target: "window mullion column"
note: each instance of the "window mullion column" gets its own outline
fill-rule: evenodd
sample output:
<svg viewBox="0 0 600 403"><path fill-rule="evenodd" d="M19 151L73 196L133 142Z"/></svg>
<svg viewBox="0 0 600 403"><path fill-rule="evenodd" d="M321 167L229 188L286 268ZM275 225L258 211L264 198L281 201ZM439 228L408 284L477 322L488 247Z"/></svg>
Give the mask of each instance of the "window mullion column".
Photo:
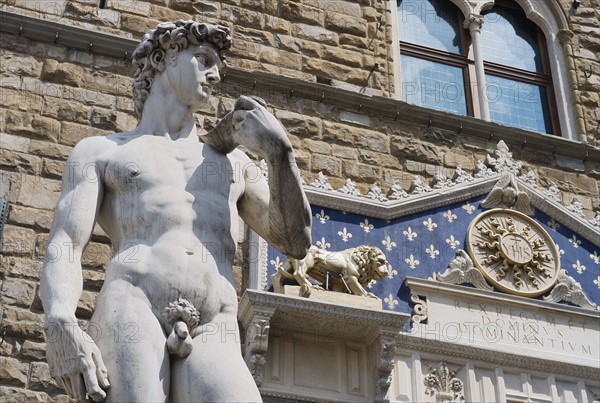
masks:
<svg viewBox="0 0 600 403"><path fill-rule="evenodd" d="M481 115L481 120L490 121L490 117L489 106L487 101L486 86L486 82L483 57L483 52L481 46L481 28L484 21L484 17L476 14L470 14L468 19L465 22L465 28L468 28L470 32L473 49L473 54L476 77L476 85L479 102L479 108Z"/></svg>

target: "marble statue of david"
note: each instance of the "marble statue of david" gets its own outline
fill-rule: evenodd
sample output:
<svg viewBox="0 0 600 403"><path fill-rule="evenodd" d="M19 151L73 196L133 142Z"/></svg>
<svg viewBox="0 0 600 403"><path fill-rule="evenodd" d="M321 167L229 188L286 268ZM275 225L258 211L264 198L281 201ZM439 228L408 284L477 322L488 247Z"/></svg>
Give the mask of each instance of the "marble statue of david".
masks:
<svg viewBox="0 0 600 403"><path fill-rule="evenodd" d="M240 149L226 153L199 141L193 113L209 100L213 86L219 82L225 51L232 45L228 28L189 21L160 24L147 33L132 56L135 67L134 100L140 120L134 131L84 139L74 149L65 168L61 195L55 213L41 283L47 341L47 357L53 376L72 398L126 402L220 402L261 401L260 394L241 356L232 263L235 254L239 216L262 237L290 257L303 258L310 245L310 209L300 181L291 145L283 127L261 103L246 97L237 103L224 135L265 160L269 166L268 180L256 172L256 167ZM114 253L107 267L105 280L87 334L77 325L75 312L82 289L81 255L97 221L111 239Z"/></svg>

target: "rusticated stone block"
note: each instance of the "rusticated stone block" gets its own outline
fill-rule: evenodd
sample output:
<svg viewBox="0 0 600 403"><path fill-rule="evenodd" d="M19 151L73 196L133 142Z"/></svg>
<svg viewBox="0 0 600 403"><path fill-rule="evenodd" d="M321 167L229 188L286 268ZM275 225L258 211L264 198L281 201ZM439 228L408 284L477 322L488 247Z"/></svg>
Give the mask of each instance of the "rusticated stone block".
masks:
<svg viewBox="0 0 600 403"><path fill-rule="evenodd" d="M111 9L128 13L146 16L150 15L151 4L147 2L142 1L120 0L112 0L107 4ZM174 2L174 6L175 5L186 2L183 0L178 0Z"/></svg>
<svg viewBox="0 0 600 403"><path fill-rule="evenodd" d="M347 178L364 183L371 184L380 181L381 177L381 171L380 167L354 162L356 161L342 161L342 177Z"/></svg>
<svg viewBox="0 0 600 403"><path fill-rule="evenodd" d="M316 172L322 171L325 175L330 176L341 176L341 167L342 169L341 161L337 158L325 155L313 154L311 157L311 168Z"/></svg>
<svg viewBox="0 0 600 403"><path fill-rule="evenodd" d="M42 80L48 81L53 83L69 85L79 87L85 86L84 85L86 73L82 67L69 63L60 63L51 59L47 59L44 64L41 76Z"/></svg>
<svg viewBox="0 0 600 403"><path fill-rule="evenodd" d="M61 161L52 160L45 158L42 161L42 175L48 177L55 179L61 179L64 169L65 164Z"/></svg>
<svg viewBox="0 0 600 403"><path fill-rule="evenodd" d="M334 144L332 146L332 155L333 155L345 160L357 160L359 154L358 149L351 147L342 146Z"/></svg>
<svg viewBox="0 0 600 403"><path fill-rule="evenodd" d="M325 19L325 11L319 8L313 7L300 3L288 0L284 0L281 5L281 13L283 18L289 21L293 21L299 23L306 23L312 25L318 25L323 26Z"/></svg>
<svg viewBox="0 0 600 403"><path fill-rule="evenodd" d="M17 201L19 203L25 206L49 210L53 210L58 199L61 186L59 181L23 174L21 177L21 187Z"/></svg>
<svg viewBox="0 0 600 403"><path fill-rule="evenodd" d="M2 241L0 244L0 249L3 255L10 255L31 256L33 251L33 244L35 237L35 233L33 230L12 225L5 225L3 232Z"/></svg>
<svg viewBox="0 0 600 403"><path fill-rule="evenodd" d="M8 150L0 149L0 167L5 167L9 169L16 169L20 172L36 175L39 175L41 168L41 158L28 154L20 153Z"/></svg>
<svg viewBox="0 0 600 403"><path fill-rule="evenodd" d="M35 392L25 389L14 387L0 386L0 400L2 401L14 403L44 403L48 402L49 397L46 393L40 392Z"/></svg>
<svg viewBox="0 0 600 403"><path fill-rule="evenodd" d="M56 143L60 128L60 124L57 120L37 115L8 110L6 114L6 130L9 134L30 136L45 139Z"/></svg>
<svg viewBox="0 0 600 403"><path fill-rule="evenodd" d="M25 111L38 112L42 109L43 101L41 96L32 93L25 90L12 89L8 88L0 88L0 106L8 108L13 110L18 109L25 112Z"/></svg>
<svg viewBox="0 0 600 403"><path fill-rule="evenodd" d="M278 33L289 34L293 25L288 21L284 19L272 16L273 15L268 15L265 19L265 28L272 32Z"/></svg>
<svg viewBox="0 0 600 403"><path fill-rule="evenodd" d="M44 105L42 113L45 116L51 117L60 121L66 121L75 122L83 124L89 124L91 112L91 108L83 104L58 98L48 97L44 101Z"/></svg>
<svg viewBox="0 0 600 403"><path fill-rule="evenodd" d="M90 319L94 311L97 295L96 293L84 290L78 302L76 310L76 314L78 318Z"/></svg>
<svg viewBox="0 0 600 403"><path fill-rule="evenodd" d="M375 131L329 122L325 122L323 130L323 140L334 142L344 145L376 151L384 153L389 153L389 140L386 135Z"/></svg>
<svg viewBox="0 0 600 403"><path fill-rule="evenodd" d="M31 140L29 147L29 152L36 155L58 159L66 160L72 151L72 147L70 147L63 145L36 140Z"/></svg>
<svg viewBox="0 0 600 403"><path fill-rule="evenodd" d="M140 37L144 34L150 29L156 26L161 21L154 19L150 19L146 17L141 17L136 15L122 14L121 19L121 29L125 31L133 33L135 35Z"/></svg>
<svg viewBox="0 0 600 403"><path fill-rule="evenodd" d="M29 359L38 360L45 360L46 356L46 343L41 343L33 342L29 340L25 340L22 347L20 352L21 356Z"/></svg>
<svg viewBox="0 0 600 403"><path fill-rule="evenodd" d="M34 282L39 280L42 268L42 264L43 262L29 258L24 258L12 256L4 256L0 263L0 271L14 277L27 278Z"/></svg>
<svg viewBox="0 0 600 403"><path fill-rule="evenodd" d="M323 53L322 55L323 59L338 63L356 67L361 67L363 63L363 57L360 53L347 50L337 47L323 46Z"/></svg>
<svg viewBox="0 0 600 403"><path fill-rule="evenodd" d="M22 363L17 360L13 358L7 357L0 357L0 380L3 384L7 385L25 387L27 383L27 375L29 367L28 364Z"/></svg>
<svg viewBox="0 0 600 403"><path fill-rule="evenodd" d="M325 142L316 140L308 139L304 139L302 142L302 148L309 151L313 153L328 155L332 154L332 146Z"/></svg>
<svg viewBox="0 0 600 403"><path fill-rule="evenodd" d="M51 377L50 374L49 365L45 362L32 362L30 368L30 374L28 388L35 391L43 391L50 394L65 393L56 383Z"/></svg>
<svg viewBox="0 0 600 403"><path fill-rule="evenodd" d="M243 26L258 29L264 29L265 18L264 14L256 11L250 10L244 8L226 5L222 5L221 10L221 17L224 21L228 21Z"/></svg>
<svg viewBox="0 0 600 403"><path fill-rule="evenodd" d="M367 164L374 165L391 168L399 168L400 164L397 158L391 155L383 153L375 152L369 150L359 149L359 161Z"/></svg>
<svg viewBox="0 0 600 403"><path fill-rule="evenodd" d="M314 139L321 137L322 124L321 119L283 110L277 110L275 113L277 117L289 133L297 135L301 137L310 137Z"/></svg>
<svg viewBox="0 0 600 403"><path fill-rule="evenodd" d="M290 52L283 51L278 49L262 46L260 53L260 61L282 67L286 67L292 69L300 69L302 64L302 58L300 55Z"/></svg>
<svg viewBox="0 0 600 403"><path fill-rule="evenodd" d="M437 147L432 144L415 139L401 136L392 136L391 141L391 154L402 160L407 158L422 162L441 165L443 158L443 154L439 147Z"/></svg>
<svg viewBox="0 0 600 403"><path fill-rule="evenodd" d="M44 316L40 314L36 314L27 310L15 308L7 304L4 307L4 318L3 325L6 330L6 335L10 337L14 337L18 339L26 339L40 341L44 341Z"/></svg>
<svg viewBox="0 0 600 403"><path fill-rule="evenodd" d="M151 5L151 11L149 17L161 21L170 21L185 20L189 20L191 16L190 13L178 11L169 8L156 5Z"/></svg>
<svg viewBox="0 0 600 403"><path fill-rule="evenodd" d="M22 307L29 308L35 295L35 283L33 282L22 279L16 279L9 277L4 280L2 287L2 300L3 304L8 304Z"/></svg>
<svg viewBox="0 0 600 403"><path fill-rule="evenodd" d="M321 27L299 23L300 24L296 24L293 30L293 35L305 39L319 43L324 44L334 45L334 46L339 44L339 37L337 33L327 29Z"/></svg>
<svg viewBox="0 0 600 403"><path fill-rule="evenodd" d="M365 37L367 34L367 30L364 21L360 18L355 17L341 14L337 13L328 12L325 19L325 27L333 31L343 33L347 33L361 37Z"/></svg>

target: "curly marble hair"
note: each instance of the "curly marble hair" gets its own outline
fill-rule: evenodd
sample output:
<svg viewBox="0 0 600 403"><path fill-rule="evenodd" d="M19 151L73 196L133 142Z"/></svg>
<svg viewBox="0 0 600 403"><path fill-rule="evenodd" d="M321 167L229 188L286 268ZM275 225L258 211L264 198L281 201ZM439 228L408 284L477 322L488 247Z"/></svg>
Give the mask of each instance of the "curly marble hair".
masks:
<svg viewBox="0 0 600 403"><path fill-rule="evenodd" d="M136 69L133 86L133 99L137 116L141 117L144 104L148 96L156 73L164 71L166 64L165 60L169 49L185 50L189 45L199 45L206 42L213 44L219 53L220 60L225 63L225 53L231 46L231 37L229 28L222 26L191 21L177 20L179 21L162 23L147 32L140 43L132 54L132 64Z"/></svg>

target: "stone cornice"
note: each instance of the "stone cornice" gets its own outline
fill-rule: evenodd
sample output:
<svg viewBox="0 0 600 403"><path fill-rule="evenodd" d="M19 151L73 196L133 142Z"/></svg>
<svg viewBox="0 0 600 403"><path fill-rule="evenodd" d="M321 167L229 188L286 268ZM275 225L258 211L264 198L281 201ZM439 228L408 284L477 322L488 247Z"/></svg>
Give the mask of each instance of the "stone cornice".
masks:
<svg viewBox="0 0 600 403"><path fill-rule="evenodd" d="M413 277L406 277L405 283L412 293L419 295L419 291L426 290L430 292L448 294L460 298L478 298L494 303L501 303L513 305L518 308L526 308L535 311L552 311L552 313L561 313L576 316L582 316L600 320L600 312L569 305L567 305L513 295L491 291L481 290L469 287L438 282L436 281Z"/></svg>
<svg viewBox="0 0 600 403"><path fill-rule="evenodd" d="M553 360L521 355L475 347L470 345L464 345L420 337L416 337L409 334L401 334L397 342L398 349L402 349L410 351L417 351L431 356L448 358L453 357L460 359L468 359L493 364L502 367L515 367L530 371L538 371L544 373L550 371L556 374L571 376L588 380L596 380L600 378L600 369L591 367L572 364Z"/></svg>
<svg viewBox="0 0 600 403"><path fill-rule="evenodd" d="M225 79L225 85L231 83L251 92L256 89L280 98L290 96L322 102L350 110L360 110L363 114L390 119L391 125L409 122L416 124L429 125L441 129L447 130L464 139L474 137L480 140L504 140L507 144L524 148L528 144L532 151L549 155L565 157L581 161L585 160L586 164L600 164L600 149L559 137L512 128L470 117L461 116L420 107L406 103L390 97L376 96L260 71L250 71L238 68L229 67ZM36 18L8 11L0 7L0 32L21 36L37 41L56 44L70 48L119 59L128 58L137 44L138 40Z"/></svg>
<svg viewBox="0 0 600 403"><path fill-rule="evenodd" d="M318 301L305 298L247 289L239 302L238 318L243 324L248 321L247 317L253 315L255 310L267 308L275 309L279 315L293 312L328 320L344 323L351 323L368 324L400 330L410 318L411 315L388 311L380 311L327 302Z"/></svg>
<svg viewBox="0 0 600 403"><path fill-rule="evenodd" d="M437 190L417 195L411 195L406 199L384 202L380 202L362 197L348 195L338 192L308 187L304 189L311 204L334 209L341 211L358 214L381 219L390 220L462 201L485 194L491 190L499 177L494 177L465 185Z"/></svg>

